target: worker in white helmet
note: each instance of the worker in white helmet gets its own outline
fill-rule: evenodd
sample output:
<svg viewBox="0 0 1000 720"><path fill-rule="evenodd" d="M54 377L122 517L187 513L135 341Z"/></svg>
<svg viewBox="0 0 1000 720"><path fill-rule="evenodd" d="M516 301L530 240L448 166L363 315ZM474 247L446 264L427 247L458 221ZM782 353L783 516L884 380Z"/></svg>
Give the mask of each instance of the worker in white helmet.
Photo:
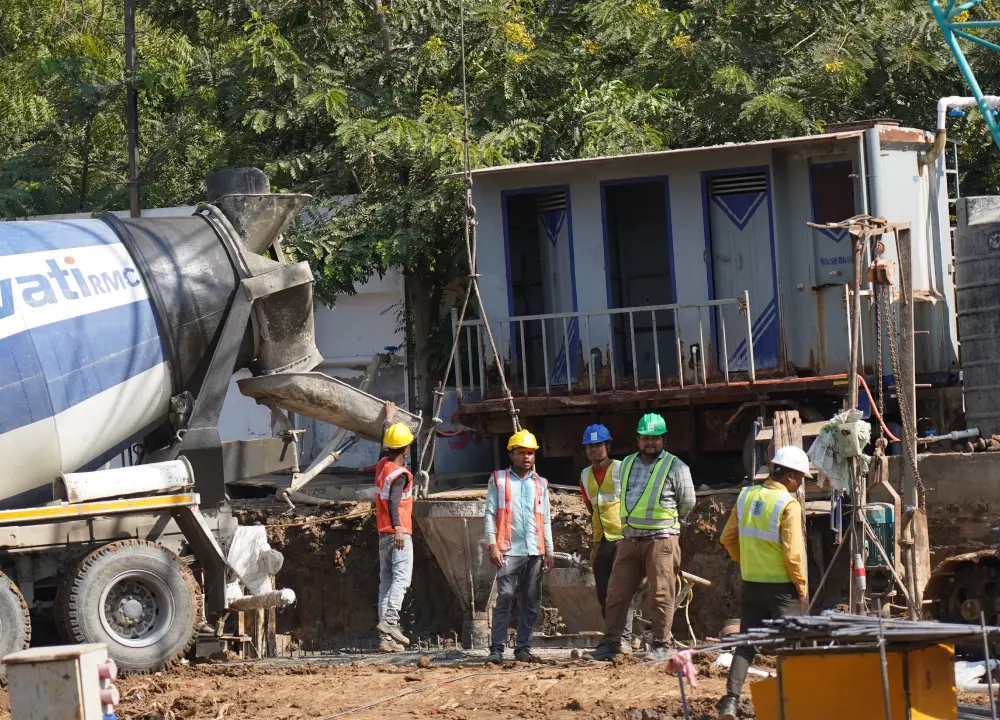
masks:
<svg viewBox="0 0 1000 720"><path fill-rule="evenodd" d="M808 586L805 571L806 561L802 531L802 509L794 494L805 480L811 476L809 461L805 452L798 447L788 446L779 449L770 463L770 475L764 483L745 487L740 494L722 534L721 541L735 562L740 564L743 585L741 601L740 633L763 626L763 620L806 614L808 610ZM737 649L728 674L727 694L718 704L719 720L735 720L739 697L749 668L757 652L754 646L742 646Z"/></svg>

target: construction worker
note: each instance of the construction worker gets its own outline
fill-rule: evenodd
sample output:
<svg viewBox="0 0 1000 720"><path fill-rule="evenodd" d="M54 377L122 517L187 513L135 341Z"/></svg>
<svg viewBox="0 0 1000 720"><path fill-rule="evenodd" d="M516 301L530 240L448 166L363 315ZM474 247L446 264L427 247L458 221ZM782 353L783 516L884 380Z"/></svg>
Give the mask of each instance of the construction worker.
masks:
<svg viewBox="0 0 1000 720"><path fill-rule="evenodd" d="M605 617L604 637L597 649L583 657L596 660L610 660L621 653L621 640L634 594L646 577L650 586L653 641L651 659L667 658L681 557L679 540L680 522L695 506L696 496L690 471L686 464L664 450L663 436L668 431L661 415L650 413L640 419L637 430L638 452L624 459L622 466L620 518L622 525L623 540L619 542L609 583Z"/></svg>
<svg viewBox="0 0 1000 720"><path fill-rule="evenodd" d="M542 574L552 569L554 562L548 491L548 482L535 472L535 453L539 446L534 436L526 430L519 430L511 436L507 445L510 459L510 469L494 471L489 480L485 512L485 541L491 562L496 568L496 604L493 612L491 644L487 664L502 664L514 596L519 589L519 614L514 659L520 662L537 662L538 658L531 653L532 634L540 612L542 592Z"/></svg>
<svg viewBox="0 0 1000 720"><path fill-rule="evenodd" d="M395 423L385 431L383 441L387 454L376 465L375 497L377 529L379 534L380 577L378 611L379 622L377 628L380 637L379 650L383 652L395 652L403 650L410 640L401 632L399 618L405 593L411 582L413 563L412 528L413 478L411 473L405 466L405 457L415 437L404 423Z"/></svg>
<svg viewBox="0 0 1000 720"><path fill-rule="evenodd" d="M597 598L601 608L602 619L605 615L608 585L619 542L622 538L620 510L621 475L622 461L611 459L609 455L612 437L607 427L602 424L594 424L585 429L582 441L591 464L581 472L580 486L584 501L592 515L593 543L590 559L594 574ZM622 638L622 651L630 651L633 616L633 607L630 603Z"/></svg>
<svg viewBox="0 0 1000 720"><path fill-rule="evenodd" d="M747 486L742 490L722 534L721 541L734 561L740 564L743 583L741 602L740 633L763 626L763 620L805 614L808 610L808 592L802 531L802 509L794 494L806 477L811 477L808 457L802 449L791 445L778 449L770 464L770 475L763 484ZM739 697L749 668L756 654L756 647L742 646L736 650L728 675L727 694L718 704L719 719L735 720Z"/></svg>

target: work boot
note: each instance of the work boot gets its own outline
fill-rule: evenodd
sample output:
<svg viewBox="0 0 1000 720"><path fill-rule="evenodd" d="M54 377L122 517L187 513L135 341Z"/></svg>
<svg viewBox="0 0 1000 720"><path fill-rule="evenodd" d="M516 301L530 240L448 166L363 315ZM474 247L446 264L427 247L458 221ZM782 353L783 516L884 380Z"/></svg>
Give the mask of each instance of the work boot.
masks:
<svg viewBox="0 0 1000 720"><path fill-rule="evenodd" d="M531 652L530 648L523 648L515 651L514 657L515 661L525 663L531 663L536 664L541 662L540 658L532 653Z"/></svg>
<svg viewBox="0 0 1000 720"><path fill-rule="evenodd" d="M602 642L596 649L583 655L583 659L598 661L611 661L616 657L621 654L620 642L610 645Z"/></svg>
<svg viewBox="0 0 1000 720"><path fill-rule="evenodd" d="M718 715L718 720L737 720L738 699L730 695L727 695L721 699L717 705Z"/></svg>
<svg viewBox="0 0 1000 720"><path fill-rule="evenodd" d="M383 635L387 635L395 641L405 646L410 644L409 638L402 633L398 624L391 624L383 621L378 624L376 628L379 633Z"/></svg>
<svg viewBox="0 0 1000 720"><path fill-rule="evenodd" d="M485 662L486 665L497 665L502 666L503 662L503 657L502 650L491 650L490 653Z"/></svg>
<svg viewBox="0 0 1000 720"><path fill-rule="evenodd" d="M397 643L390 637L385 637L380 640L378 648L379 652L388 653L401 652L405 650L404 646Z"/></svg>
<svg viewBox="0 0 1000 720"><path fill-rule="evenodd" d="M632 644L630 640L623 639L620 649L621 653L625 655L631 655L633 651Z"/></svg>
<svg viewBox="0 0 1000 720"><path fill-rule="evenodd" d="M669 646L664 643L654 643L650 651L646 655L646 661L660 662L668 660L670 658L671 652Z"/></svg>

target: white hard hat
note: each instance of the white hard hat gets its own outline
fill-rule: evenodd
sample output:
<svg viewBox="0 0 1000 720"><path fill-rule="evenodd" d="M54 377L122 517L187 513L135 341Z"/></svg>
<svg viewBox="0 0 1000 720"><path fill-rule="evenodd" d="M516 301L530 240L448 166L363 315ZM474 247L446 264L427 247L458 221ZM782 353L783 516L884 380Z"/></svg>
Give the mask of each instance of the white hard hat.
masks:
<svg viewBox="0 0 1000 720"><path fill-rule="evenodd" d="M801 448L794 446L786 446L777 450L770 464L784 467L791 470L803 473L807 477L812 477L809 460L807 455Z"/></svg>

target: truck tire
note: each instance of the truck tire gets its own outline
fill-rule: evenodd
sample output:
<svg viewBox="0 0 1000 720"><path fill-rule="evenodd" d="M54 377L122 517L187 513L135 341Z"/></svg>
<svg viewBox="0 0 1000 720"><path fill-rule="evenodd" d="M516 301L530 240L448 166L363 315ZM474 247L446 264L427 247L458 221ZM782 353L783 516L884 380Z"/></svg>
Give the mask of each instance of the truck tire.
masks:
<svg viewBox="0 0 1000 720"><path fill-rule="evenodd" d="M124 672L147 673L167 667L184 656L193 644L202 615L202 594L193 574L177 555L157 543L139 540L123 540L103 546L83 559L61 589L56 611L64 616L56 624L69 634L68 640L80 643L106 643L109 655Z"/></svg>
<svg viewBox="0 0 1000 720"><path fill-rule="evenodd" d="M28 648L31 637L31 628L30 617L27 605L18 588L5 574L0 573L0 659L11 653ZM4 664L0 664L0 679L5 680L6 676Z"/></svg>

